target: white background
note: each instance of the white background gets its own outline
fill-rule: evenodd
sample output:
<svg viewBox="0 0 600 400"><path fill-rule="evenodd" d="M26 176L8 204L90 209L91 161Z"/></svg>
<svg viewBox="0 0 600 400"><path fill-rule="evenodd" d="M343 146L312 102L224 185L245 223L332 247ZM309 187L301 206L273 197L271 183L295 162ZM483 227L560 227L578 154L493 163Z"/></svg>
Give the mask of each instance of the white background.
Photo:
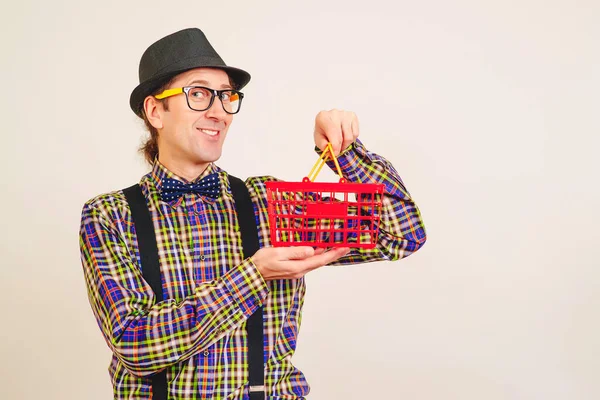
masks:
<svg viewBox="0 0 600 400"><path fill-rule="evenodd" d="M600 399L600 320L600 281L598 160L599 138L600 3L596 1L487 0L431 1L302 1L190 1L100 2L74 1L3 2L0 12L2 143L1 245L0 399L107 399L112 396L107 370L110 355L89 307L81 268L77 238L82 204L90 197L134 184L149 169L135 150L144 136L143 125L128 108L129 93L138 84L137 69L142 52L156 39L186 27L200 27L226 62L252 73L241 113L235 117L219 166L238 176L270 174L290 181L303 178L316 159L311 138L315 114L322 109L338 108L356 111L361 123L361 137L367 148L392 160L421 210L429 240L419 252L399 262L324 269L309 274L306 304L295 363L304 371L312 386L310 400L349 399L471 400L520 399Z"/></svg>

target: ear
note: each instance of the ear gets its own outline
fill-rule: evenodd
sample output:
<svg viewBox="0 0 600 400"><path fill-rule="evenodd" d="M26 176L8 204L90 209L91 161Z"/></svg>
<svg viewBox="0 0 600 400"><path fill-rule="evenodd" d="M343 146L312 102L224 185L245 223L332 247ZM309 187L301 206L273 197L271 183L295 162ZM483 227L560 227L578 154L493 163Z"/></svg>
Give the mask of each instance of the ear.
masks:
<svg viewBox="0 0 600 400"><path fill-rule="evenodd" d="M163 123L162 118L164 111L164 109L161 102L157 100L154 96L147 96L144 101L143 106L148 120L152 126L158 130L163 128Z"/></svg>

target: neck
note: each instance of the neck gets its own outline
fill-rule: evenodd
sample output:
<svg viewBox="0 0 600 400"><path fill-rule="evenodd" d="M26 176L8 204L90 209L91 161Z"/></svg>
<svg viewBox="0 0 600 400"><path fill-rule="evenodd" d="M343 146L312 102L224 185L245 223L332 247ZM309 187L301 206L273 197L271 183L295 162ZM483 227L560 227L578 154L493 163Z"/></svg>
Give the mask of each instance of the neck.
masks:
<svg viewBox="0 0 600 400"><path fill-rule="evenodd" d="M190 163L192 162L183 163L175 158L165 154L159 153L158 161L169 170L178 176L183 178L191 182L196 178L203 173L210 163Z"/></svg>

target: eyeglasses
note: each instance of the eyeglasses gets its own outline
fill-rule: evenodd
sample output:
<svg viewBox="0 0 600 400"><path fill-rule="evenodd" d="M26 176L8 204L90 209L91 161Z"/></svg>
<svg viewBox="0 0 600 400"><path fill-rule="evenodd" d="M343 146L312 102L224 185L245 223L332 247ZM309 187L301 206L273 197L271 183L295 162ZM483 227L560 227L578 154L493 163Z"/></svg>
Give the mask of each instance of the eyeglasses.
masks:
<svg viewBox="0 0 600 400"><path fill-rule="evenodd" d="M213 104L215 96L218 96L225 112L229 114L235 114L239 112L244 94L234 89L217 90L200 86L189 86L185 87L168 89L153 97L158 99L162 99L173 96L178 94L185 93L187 102L189 108L196 111L204 111L209 109Z"/></svg>

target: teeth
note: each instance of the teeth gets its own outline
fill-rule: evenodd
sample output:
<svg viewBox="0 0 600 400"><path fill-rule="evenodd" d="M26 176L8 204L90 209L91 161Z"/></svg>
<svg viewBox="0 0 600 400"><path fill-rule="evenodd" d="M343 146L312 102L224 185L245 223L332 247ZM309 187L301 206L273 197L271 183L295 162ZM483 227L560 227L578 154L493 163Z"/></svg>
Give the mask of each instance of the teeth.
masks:
<svg viewBox="0 0 600 400"><path fill-rule="evenodd" d="M202 132L211 136L214 136L218 134L218 131L209 130L205 129L200 129L201 131Z"/></svg>

